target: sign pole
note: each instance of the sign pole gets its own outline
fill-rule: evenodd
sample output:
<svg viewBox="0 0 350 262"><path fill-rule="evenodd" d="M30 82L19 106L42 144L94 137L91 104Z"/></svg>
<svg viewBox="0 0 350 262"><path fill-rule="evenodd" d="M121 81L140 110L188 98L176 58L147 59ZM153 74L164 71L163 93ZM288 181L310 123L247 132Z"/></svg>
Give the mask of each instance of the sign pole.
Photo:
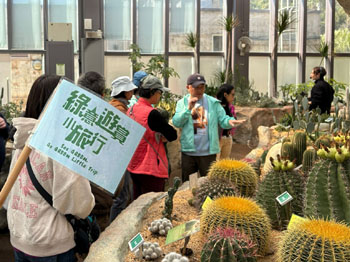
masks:
<svg viewBox="0 0 350 262"><path fill-rule="evenodd" d="M0 209L12 188L21 170L30 154L32 150L32 149L27 146L25 146L20 155L14 167L8 177L0 193Z"/></svg>

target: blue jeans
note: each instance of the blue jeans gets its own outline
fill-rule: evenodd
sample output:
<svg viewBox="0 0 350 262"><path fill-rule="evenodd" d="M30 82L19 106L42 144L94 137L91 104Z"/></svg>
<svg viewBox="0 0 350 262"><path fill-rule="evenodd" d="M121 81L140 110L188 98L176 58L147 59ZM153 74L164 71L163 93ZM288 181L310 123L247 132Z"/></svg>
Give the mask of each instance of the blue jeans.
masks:
<svg viewBox="0 0 350 262"><path fill-rule="evenodd" d="M18 250L15 250L14 252L15 258L15 262L74 262L76 261L75 254L73 249L72 249L68 251L67 252L52 256L44 257L36 257L28 255Z"/></svg>

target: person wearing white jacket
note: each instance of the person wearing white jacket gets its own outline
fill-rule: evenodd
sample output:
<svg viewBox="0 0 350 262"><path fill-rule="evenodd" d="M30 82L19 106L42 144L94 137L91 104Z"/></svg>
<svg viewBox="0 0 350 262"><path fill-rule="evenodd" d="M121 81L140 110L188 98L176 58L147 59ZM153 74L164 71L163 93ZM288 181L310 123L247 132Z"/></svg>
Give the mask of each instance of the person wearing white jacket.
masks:
<svg viewBox="0 0 350 262"><path fill-rule="evenodd" d="M29 157L36 178L43 187L53 197L53 206L49 205L32 184L26 166L23 167L9 195L7 217L11 244L15 249L15 262L36 261L76 261L73 249L75 245L73 228L65 218L65 214L71 214L80 218L86 218L94 207L95 201L90 186L89 181L34 149L33 149ZM19 156L47 101L61 77L43 75L34 82L29 95L25 115L12 121L17 130L14 137L15 152L12 160L10 169L12 169Z"/></svg>

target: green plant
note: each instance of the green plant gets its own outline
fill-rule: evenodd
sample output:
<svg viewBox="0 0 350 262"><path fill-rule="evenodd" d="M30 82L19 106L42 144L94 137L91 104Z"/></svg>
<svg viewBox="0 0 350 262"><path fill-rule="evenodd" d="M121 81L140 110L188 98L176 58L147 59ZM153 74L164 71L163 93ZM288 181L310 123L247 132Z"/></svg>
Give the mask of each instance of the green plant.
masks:
<svg viewBox="0 0 350 262"><path fill-rule="evenodd" d="M224 159L214 162L211 166L208 173L208 177L211 181L211 179L224 179L233 183L241 195L246 196L252 196L255 192L257 186L258 178L256 173L250 165L245 162L236 160L228 159Z"/></svg>
<svg viewBox="0 0 350 262"><path fill-rule="evenodd" d="M307 174L311 169L316 159L316 151L313 149L308 149L304 151L302 165L302 169L305 175L306 174Z"/></svg>
<svg viewBox="0 0 350 262"><path fill-rule="evenodd" d="M208 196L212 199L223 196L232 196L237 195L237 191L235 188L234 184L226 180L218 179L213 179L207 181L199 186L199 188L194 191L194 198L192 202L194 206L199 210Z"/></svg>
<svg viewBox="0 0 350 262"><path fill-rule="evenodd" d="M239 25L240 23L237 17L235 17L231 15L225 17L224 16L220 22L220 25L223 27L227 34L227 41L228 39L227 48L226 66L225 69L226 73L225 74L225 83L228 83L229 79L229 72L232 72L232 69L230 67L231 56L232 50L232 35L233 29Z"/></svg>
<svg viewBox="0 0 350 262"><path fill-rule="evenodd" d="M316 162L309 173L305 194L305 207L304 211L305 215L333 219L350 223L350 162L348 149L343 147L342 149L333 146L329 148L327 147L318 150L317 154L320 158L320 160Z"/></svg>
<svg viewBox="0 0 350 262"><path fill-rule="evenodd" d="M143 69L145 66L145 65L141 60L141 50L138 46L137 44L131 44L130 47L131 51L128 56L130 61L131 61L132 67L133 72L136 72Z"/></svg>
<svg viewBox="0 0 350 262"><path fill-rule="evenodd" d="M198 73L198 57L196 48L198 41L198 37L192 32L185 34L185 40L184 44L189 47L193 49L194 58L195 72Z"/></svg>
<svg viewBox="0 0 350 262"><path fill-rule="evenodd" d="M265 212L258 204L248 198L228 196L230 197L221 197L209 203L206 209L202 212L200 220L201 220L201 230L204 235L212 233L219 227L226 227L235 228L249 237L257 246L259 255L263 255L267 247L268 239L271 230L269 219Z"/></svg>
<svg viewBox="0 0 350 262"><path fill-rule="evenodd" d="M295 154L294 147L292 143L287 141L282 143L281 152L281 156L284 158L288 159L292 161L295 159Z"/></svg>
<svg viewBox="0 0 350 262"><path fill-rule="evenodd" d="M173 208L173 198L179 187L181 183L181 179L177 177L175 177L174 180L174 186L168 189L168 194L165 200L164 209L162 213L164 217L170 220L172 220L172 216L171 216Z"/></svg>
<svg viewBox="0 0 350 262"><path fill-rule="evenodd" d="M350 261L350 228L345 225L331 221L316 220L307 220L293 227L285 233L280 244L277 257L279 262L287 262L291 261L296 262L341 262Z"/></svg>
<svg viewBox="0 0 350 262"><path fill-rule="evenodd" d="M147 64L145 68L145 72L149 74L152 74L160 78L179 77L178 73L172 68L168 66L168 62L165 59L163 55L158 55L153 57L152 57Z"/></svg>
<svg viewBox="0 0 350 262"><path fill-rule="evenodd" d="M255 244L244 234L235 229L229 228L217 228L217 230L212 234L204 245L201 254L201 262L253 262L257 261L257 249Z"/></svg>
<svg viewBox="0 0 350 262"><path fill-rule="evenodd" d="M317 50L321 56L321 60L319 66L321 66L325 58L326 59L328 57L329 51L329 47L328 43L326 43L322 38L319 46L317 49Z"/></svg>
<svg viewBox="0 0 350 262"><path fill-rule="evenodd" d="M18 103L10 102L6 104L0 106L0 111L4 116L6 119L8 123L12 124L12 119L20 116L23 111L23 100L22 100Z"/></svg>
<svg viewBox="0 0 350 262"><path fill-rule="evenodd" d="M335 92L334 91L334 96L337 97L342 100L344 99L345 92L348 85L344 83L336 81L335 79L329 79L328 81L329 83L333 88Z"/></svg>
<svg viewBox="0 0 350 262"><path fill-rule="evenodd" d="M296 164L297 166L301 164L302 164L303 154L306 149L307 145L307 136L305 132L295 132L292 139L292 143L294 152L294 155L296 159Z"/></svg>
<svg viewBox="0 0 350 262"><path fill-rule="evenodd" d="M176 109L176 102L182 98L182 96L174 94L169 92L165 92L162 97L162 98L156 106L157 108L161 108L168 112L169 114L169 118L172 118L175 113Z"/></svg>
<svg viewBox="0 0 350 262"><path fill-rule="evenodd" d="M264 179L260 184L256 196L256 200L266 211L271 221L272 227L280 230L285 229L288 224L292 214L302 215L303 193L304 188L302 178L299 173L293 170L294 164L288 171L288 164L293 162L285 161L279 161L271 159L272 165L275 167L268 173L267 173ZM282 206L277 202L276 197L285 192L286 190L294 199ZM276 172L276 161L280 165L280 169Z"/></svg>

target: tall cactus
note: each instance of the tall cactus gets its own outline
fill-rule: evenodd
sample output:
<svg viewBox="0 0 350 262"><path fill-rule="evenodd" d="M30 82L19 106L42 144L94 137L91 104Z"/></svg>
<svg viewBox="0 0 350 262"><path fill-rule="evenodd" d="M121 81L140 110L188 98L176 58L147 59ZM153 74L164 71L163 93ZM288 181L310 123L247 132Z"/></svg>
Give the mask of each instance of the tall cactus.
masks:
<svg viewBox="0 0 350 262"><path fill-rule="evenodd" d="M254 170L248 163L241 161L229 159L224 159L214 162L211 166L208 175L209 179L219 178L231 181L239 192L241 194L248 197L253 196L256 190L258 179L256 172Z"/></svg>
<svg viewBox="0 0 350 262"><path fill-rule="evenodd" d="M316 159L316 151L313 149L308 149L304 151L302 165L302 169L305 175L306 174L307 174L311 169Z"/></svg>
<svg viewBox="0 0 350 262"><path fill-rule="evenodd" d="M269 219L264 210L255 202L249 199L241 197L221 197L211 202L203 212L201 216L201 230L204 235L209 234L215 231L219 227L228 227L235 228L250 237L250 239L258 246L258 254L262 255L266 252L268 238L271 230Z"/></svg>
<svg viewBox="0 0 350 262"><path fill-rule="evenodd" d="M296 156L295 155L293 144L290 142L285 142L282 144L281 151L281 155L282 157L290 160L293 161Z"/></svg>
<svg viewBox="0 0 350 262"><path fill-rule="evenodd" d="M336 223L332 221L314 220L306 220L297 226L293 227L284 235L277 254L278 258L278 262L326 262L350 262L350 228L343 224Z"/></svg>
<svg viewBox="0 0 350 262"><path fill-rule="evenodd" d="M217 230L210 236L208 240L205 244L202 250L201 255L201 262L253 262L257 261L257 248L255 244L244 234L235 229L229 228L217 228Z"/></svg>
<svg viewBox="0 0 350 262"><path fill-rule="evenodd" d="M298 215L302 215L303 197L304 185L303 180L299 173L292 169L290 170L278 170L280 171L273 170L269 172L259 186L256 196L257 203L261 205L266 211L271 220L272 227L278 229L284 229L288 225L292 212ZM276 197L285 192L286 190L294 199L283 206L282 206L277 202ZM282 167L285 164L281 164Z"/></svg>
<svg viewBox="0 0 350 262"><path fill-rule="evenodd" d="M350 224L350 160L348 159L343 162L338 163L333 155L334 151L332 147L327 154L332 158L321 159L315 163L309 174L308 180L306 185L305 198L305 204L304 215L333 219L339 221L344 221Z"/></svg>
<svg viewBox="0 0 350 262"><path fill-rule="evenodd" d="M302 164L302 162L303 154L306 149L307 145L306 143L307 137L306 133L302 132L295 132L293 136L292 142L294 149L296 161L297 166L298 165Z"/></svg>

